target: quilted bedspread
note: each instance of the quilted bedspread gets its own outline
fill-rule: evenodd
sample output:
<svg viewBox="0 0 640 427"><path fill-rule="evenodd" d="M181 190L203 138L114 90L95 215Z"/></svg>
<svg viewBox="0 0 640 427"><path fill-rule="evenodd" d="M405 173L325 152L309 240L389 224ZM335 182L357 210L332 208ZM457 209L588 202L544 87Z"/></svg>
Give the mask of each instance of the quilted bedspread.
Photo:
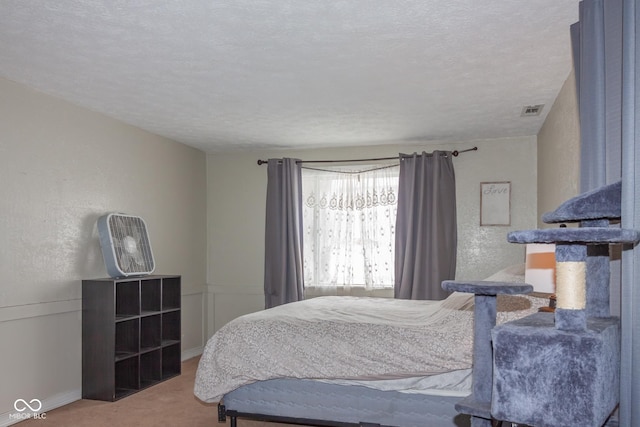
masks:
<svg viewBox="0 0 640 427"><path fill-rule="evenodd" d="M278 378L378 380L432 375L470 368L472 360L473 320L473 295L454 293L444 301L424 301L334 296L320 297L284 305L240 317L225 325L208 341L200 361L193 393L204 402L218 402L223 395L243 385L257 381ZM511 297L516 303L501 311L499 302L498 323L517 318L536 311L546 301L536 298Z"/></svg>

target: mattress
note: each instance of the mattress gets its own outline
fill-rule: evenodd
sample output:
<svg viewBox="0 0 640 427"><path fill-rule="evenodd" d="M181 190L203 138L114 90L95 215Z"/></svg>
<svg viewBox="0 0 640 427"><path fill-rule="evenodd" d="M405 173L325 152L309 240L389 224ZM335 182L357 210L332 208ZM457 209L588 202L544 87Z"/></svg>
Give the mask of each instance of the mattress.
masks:
<svg viewBox="0 0 640 427"><path fill-rule="evenodd" d="M268 416L256 418L279 420L277 418L298 419L302 423L306 420L316 420L358 424L367 423L398 427L466 427L470 425L469 417L457 413L454 406L461 397L402 393L394 391L383 391L363 386L343 385L311 380L287 379L272 379L243 386L225 395L223 401L227 410L235 411L241 414L258 414Z"/></svg>
<svg viewBox="0 0 640 427"><path fill-rule="evenodd" d="M366 387L384 391L395 391L403 393L446 396L465 397L470 394L472 383L472 369L462 369L434 375L382 380L348 380L344 379L326 380L316 380L323 382L340 385L354 385Z"/></svg>
<svg viewBox="0 0 640 427"><path fill-rule="evenodd" d="M197 397L206 402L216 402L225 394L241 386L258 381L281 378L316 379L378 380L399 379L434 375L471 368L473 327L472 296L467 294L456 294L442 301L419 301L345 297L321 297L289 304L238 318L226 325L209 340L199 364L194 391ZM522 297L523 309L498 312L498 323L537 311L537 305L542 305Z"/></svg>

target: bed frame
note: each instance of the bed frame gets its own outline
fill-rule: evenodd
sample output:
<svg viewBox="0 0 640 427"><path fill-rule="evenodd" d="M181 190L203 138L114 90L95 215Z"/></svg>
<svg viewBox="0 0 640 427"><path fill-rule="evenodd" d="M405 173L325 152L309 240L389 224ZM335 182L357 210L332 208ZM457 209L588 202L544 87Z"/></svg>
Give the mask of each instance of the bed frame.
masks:
<svg viewBox="0 0 640 427"><path fill-rule="evenodd" d="M224 405L219 405L219 422L225 422L228 415L230 419L230 427L237 427L237 422L238 418L251 419L251 420L282 423L287 424L306 425L310 426L327 427L392 427L390 426L383 426L379 424L365 423L347 423L332 421L316 420L267 415L261 414L250 414L226 409Z"/></svg>
<svg viewBox="0 0 640 427"><path fill-rule="evenodd" d="M403 393L395 391L383 391L356 385L340 385L310 380L290 379L272 379L243 386L224 396L223 401L218 407L218 419L222 422L229 416L231 427L237 427L237 419L247 419L314 426L358 427L399 427L424 426L427 420L429 427L470 427L470 418L457 412L455 406L462 398L458 397Z"/></svg>

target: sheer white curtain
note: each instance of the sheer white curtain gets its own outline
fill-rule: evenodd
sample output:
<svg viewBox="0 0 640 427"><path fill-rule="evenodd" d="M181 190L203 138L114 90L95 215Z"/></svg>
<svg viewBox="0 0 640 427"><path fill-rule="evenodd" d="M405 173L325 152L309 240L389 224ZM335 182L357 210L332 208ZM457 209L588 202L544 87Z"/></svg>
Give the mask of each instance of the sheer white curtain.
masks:
<svg viewBox="0 0 640 427"><path fill-rule="evenodd" d="M395 227L397 208L397 195L399 166L388 166L350 167L312 168L302 168L304 248L304 277L305 287L338 287L363 286L368 289L392 288L394 283L394 261Z"/></svg>

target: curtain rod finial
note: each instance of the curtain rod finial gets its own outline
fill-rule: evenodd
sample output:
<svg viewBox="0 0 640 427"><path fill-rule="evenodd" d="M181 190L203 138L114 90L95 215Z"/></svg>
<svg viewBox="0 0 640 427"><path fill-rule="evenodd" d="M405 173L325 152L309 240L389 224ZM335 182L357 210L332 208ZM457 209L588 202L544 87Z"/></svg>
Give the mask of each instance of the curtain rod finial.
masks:
<svg viewBox="0 0 640 427"><path fill-rule="evenodd" d="M472 151L477 151L478 149L478 147L476 146L474 147L460 151L456 150L452 151L452 155L455 157L456 157L461 153Z"/></svg>

